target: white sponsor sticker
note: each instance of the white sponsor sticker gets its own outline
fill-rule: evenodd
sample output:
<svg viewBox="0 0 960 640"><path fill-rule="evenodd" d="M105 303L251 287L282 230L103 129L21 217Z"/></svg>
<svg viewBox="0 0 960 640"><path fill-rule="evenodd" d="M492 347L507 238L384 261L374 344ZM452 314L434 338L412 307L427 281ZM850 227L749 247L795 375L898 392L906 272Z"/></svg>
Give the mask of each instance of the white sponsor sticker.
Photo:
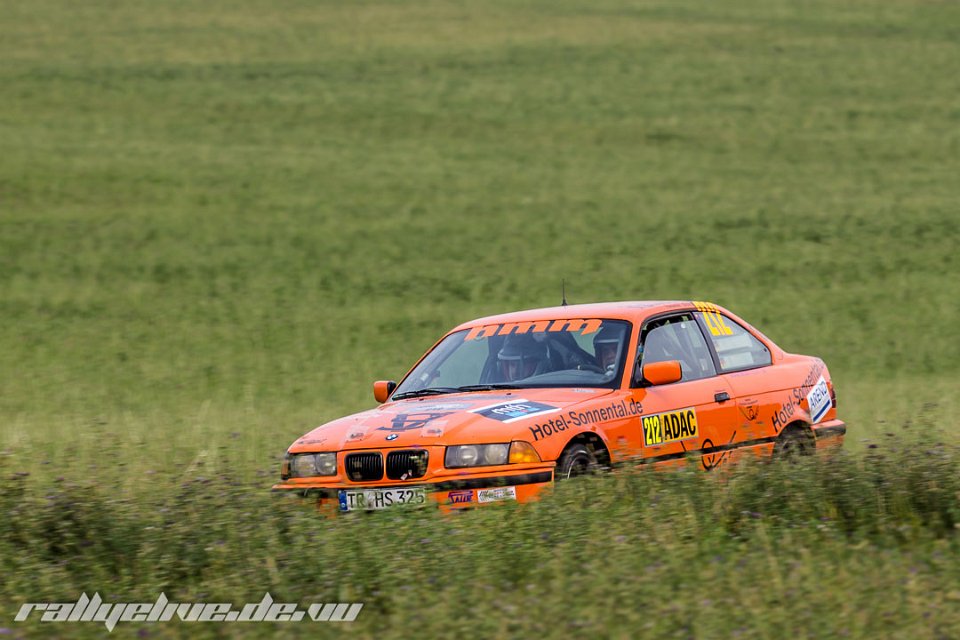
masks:
<svg viewBox="0 0 960 640"><path fill-rule="evenodd" d="M816 384L807 396L808 405L811 418L814 424L818 423L826 414L831 405L831 400L829 390L826 381L821 375Z"/></svg>
<svg viewBox="0 0 960 640"><path fill-rule="evenodd" d="M478 502L482 503L509 500L516 500L516 487L512 486L508 487L501 487L477 490Z"/></svg>

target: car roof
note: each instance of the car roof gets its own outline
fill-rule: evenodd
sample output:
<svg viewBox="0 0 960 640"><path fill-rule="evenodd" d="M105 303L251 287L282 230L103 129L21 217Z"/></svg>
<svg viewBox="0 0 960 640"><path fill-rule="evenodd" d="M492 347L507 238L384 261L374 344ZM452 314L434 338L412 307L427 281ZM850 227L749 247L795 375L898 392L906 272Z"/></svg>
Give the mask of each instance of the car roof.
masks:
<svg viewBox="0 0 960 640"><path fill-rule="evenodd" d="M461 324L452 331L456 331L476 326L550 319L604 318L630 320L636 321L658 313L679 310L686 310L695 306L691 301L675 301L623 301L569 305L532 309L483 317Z"/></svg>

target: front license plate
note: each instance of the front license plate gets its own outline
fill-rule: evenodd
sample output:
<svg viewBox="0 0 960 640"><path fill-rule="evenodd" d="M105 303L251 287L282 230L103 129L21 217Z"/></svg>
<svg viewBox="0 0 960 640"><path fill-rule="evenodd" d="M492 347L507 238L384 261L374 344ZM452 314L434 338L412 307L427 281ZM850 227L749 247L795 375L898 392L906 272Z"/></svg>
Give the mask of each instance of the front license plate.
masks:
<svg viewBox="0 0 960 640"><path fill-rule="evenodd" d="M426 492L424 487L406 487L402 488L368 489L358 489L342 490L338 492L340 511L382 509L396 506L415 505L423 505L426 501Z"/></svg>

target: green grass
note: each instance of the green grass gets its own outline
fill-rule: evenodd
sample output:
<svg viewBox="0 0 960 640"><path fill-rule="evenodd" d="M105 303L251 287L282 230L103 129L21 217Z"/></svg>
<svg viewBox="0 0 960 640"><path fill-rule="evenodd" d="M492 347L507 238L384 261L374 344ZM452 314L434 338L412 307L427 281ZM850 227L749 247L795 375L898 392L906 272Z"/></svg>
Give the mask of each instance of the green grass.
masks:
<svg viewBox="0 0 960 640"><path fill-rule="evenodd" d="M529 610L546 620L584 615L584 636L608 623L611 636L655 622L648 635L776 637L846 631L851 637L937 635L923 608L957 635L947 599L957 555L933 560L956 536L901 518L911 534L824 542L805 524L792 542L806 612L818 603L833 613L783 627L784 601L772 602L758 584L730 585L780 557L724 538L725 560L712 569L705 551L687 541L663 553L678 588L697 591L696 598L646 619L635 600L664 579L635 564L657 549L602 543L598 553L637 573L636 584L599 565L567 582L572 560L561 559L542 575L525 568L528 583L459 582L438 591L429 588L429 562L405 575L391 549L388 517L343 527L277 508L266 492L288 443L314 425L372 405L371 380L398 377L439 335L456 323L486 314L559 303L562 278L572 301L675 298L713 300L744 316L787 350L821 356L829 364L849 431L847 449L861 463L887 432L956 445L960 380L960 186L959 7L949 3L899 1L455 2L66 2L16 2L5 8L0 41L0 473L29 472L24 495L39 497L73 483L104 515L119 545L187 485L201 504L206 490L194 478L235 479L244 497L206 508L170 536L181 543L204 536L201 521L233 534L225 549L267 567L304 549L297 540L270 537L279 520L330 538L329 555L356 558L354 525L384 557L383 584L411 586L390 595L395 619L450 634L457 624L503 624ZM133 533L127 551L83 552L90 576L64 578L57 558L0 545L25 563L0 579L1 628L15 602L110 587L115 552L162 564L174 556ZM597 507L559 498L541 512L565 518L569 552L601 530L627 532L647 510L613 506L610 485L597 481ZM187 580L118 576L114 592L149 598L161 583L185 596L203 592L245 597L280 579L232 572L221 584L216 563ZM467 563L493 562L489 548L509 530L546 522L536 511L468 517L469 542L456 542ZM724 523L688 522L681 511L662 514L668 528L698 538L723 537ZM398 536L452 527L448 520L414 516L399 525ZM609 619L585 606L603 595L617 600ZM543 559L523 544L510 556L527 568ZM295 600L333 592L314 586L284 591ZM346 570L308 564L326 580L342 580ZM883 596L892 590L909 595L898 610ZM373 588L359 573L344 582L352 589ZM743 597L739 609L720 604L731 590ZM511 627L483 626L483 635L511 635Z"/></svg>
<svg viewBox="0 0 960 640"><path fill-rule="evenodd" d="M752 466L722 477L694 472L659 473L639 468L564 484L540 504L508 505L448 516L432 511L361 513L327 521L287 496L273 496L223 470L203 478L158 477L169 492L153 497L121 498L91 482L60 481L41 489L24 478L9 478L0 483L0 497L7 519L0 525L4 591L22 596L40 592L56 601L73 602L81 591L98 589L106 601L153 602L161 591L174 601L258 602L267 590L280 602L363 601L365 607L351 631L362 637L408 637L411 632L438 637L469 634L481 637L657 636L670 637L954 637L960 629L960 568L958 448L890 437L866 456L811 461L801 465ZM319 624L230 625L229 633L337 636L342 629ZM225 630L219 625L120 624L117 631L217 635ZM100 633L101 627L35 623L28 628L53 634L62 629Z"/></svg>

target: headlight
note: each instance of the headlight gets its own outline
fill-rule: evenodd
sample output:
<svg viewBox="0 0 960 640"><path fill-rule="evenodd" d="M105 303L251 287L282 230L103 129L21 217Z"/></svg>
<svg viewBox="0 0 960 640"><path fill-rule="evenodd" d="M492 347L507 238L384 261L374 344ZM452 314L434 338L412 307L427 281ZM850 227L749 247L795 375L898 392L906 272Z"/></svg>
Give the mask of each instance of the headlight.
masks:
<svg viewBox="0 0 960 640"><path fill-rule="evenodd" d="M469 445L447 447L446 452L444 465L448 468L455 468L462 467L477 466L480 459L480 446Z"/></svg>
<svg viewBox="0 0 960 640"><path fill-rule="evenodd" d="M336 459L336 453L330 452L329 453L309 454L299 454L292 456L290 465L291 477L301 477L328 476L336 475L337 470Z"/></svg>
<svg viewBox="0 0 960 640"><path fill-rule="evenodd" d="M509 445L505 444L493 444L484 447L482 453L484 463L488 465L497 465L504 464L508 461Z"/></svg>
<svg viewBox="0 0 960 640"><path fill-rule="evenodd" d="M324 453L315 455L315 464L318 475L323 476L336 475L337 471L337 462L335 453Z"/></svg>
<svg viewBox="0 0 960 640"><path fill-rule="evenodd" d="M511 444L502 443L481 445L462 445L447 447L444 464L445 468L455 468L504 465L510 462L540 462L539 456L528 443L515 442ZM526 445L525 456L512 455L517 445Z"/></svg>

